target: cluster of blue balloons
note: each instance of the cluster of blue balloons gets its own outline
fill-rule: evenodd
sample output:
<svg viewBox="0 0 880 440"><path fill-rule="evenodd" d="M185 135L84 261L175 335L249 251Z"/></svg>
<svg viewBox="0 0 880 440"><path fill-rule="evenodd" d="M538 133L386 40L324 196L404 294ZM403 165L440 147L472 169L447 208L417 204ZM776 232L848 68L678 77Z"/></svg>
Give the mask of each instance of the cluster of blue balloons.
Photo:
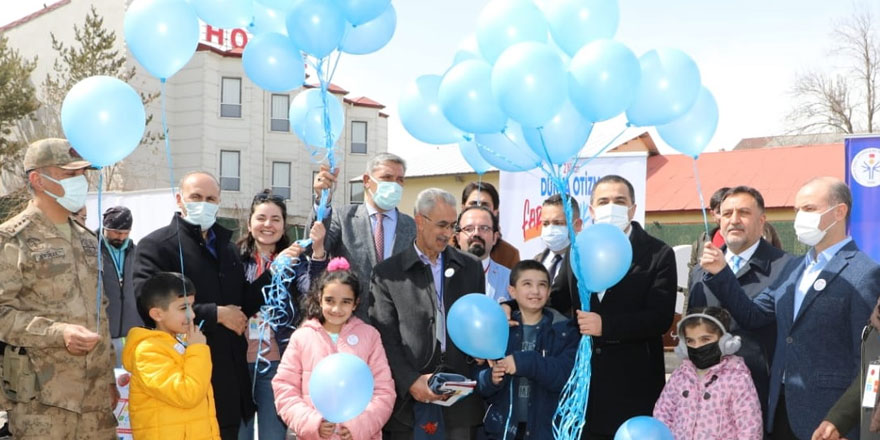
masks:
<svg viewBox="0 0 880 440"><path fill-rule="evenodd" d="M477 50L462 50L456 53L453 64L443 75L424 75L406 88L400 100L400 114L403 125L415 138L430 144L459 143L462 153L469 162L480 162L467 142L476 139L481 161L506 171L525 171L543 164L560 165L575 157L585 144L595 123L605 121L624 113L629 123L638 126L657 126L662 138L673 147L695 157L706 147L717 125L717 106L710 92L703 87L696 63L685 53L676 49L656 49L637 57L625 44L612 39L619 24L619 8L616 0L545 0L539 8L532 0L492 0L481 13L476 32Z"/></svg>

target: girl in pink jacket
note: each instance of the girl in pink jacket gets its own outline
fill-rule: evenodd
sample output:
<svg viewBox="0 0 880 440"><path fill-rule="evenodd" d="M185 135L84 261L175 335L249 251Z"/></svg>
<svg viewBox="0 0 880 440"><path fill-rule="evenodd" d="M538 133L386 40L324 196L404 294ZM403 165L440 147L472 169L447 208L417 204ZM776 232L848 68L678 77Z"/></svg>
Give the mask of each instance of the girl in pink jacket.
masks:
<svg viewBox="0 0 880 440"><path fill-rule="evenodd" d="M358 281L345 258L336 258L329 263L326 271L318 281L307 300L307 320L294 332L288 347L283 356L276 375L272 381L277 412L284 422L293 429L299 439L338 439L343 440L382 439L381 430L391 415L396 396L392 376L378 331L351 314L358 305ZM309 394L309 380L314 367L324 358L338 352L350 353L359 356L367 363L374 377L374 388L373 397L363 413L344 423L334 424L324 420L313 404Z"/></svg>
<svg viewBox="0 0 880 440"><path fill-rule="evenodd" d="M762 414L760 405L750 373L741 357L733 355L740 347L739 337L726 333L731 317L725 310L715 307L706 307L686 316L680 321L677 332L680 344L674 350L683 360L681 365L673 372L654 407L653 416L667 425L677 440L761 440L763 435Z"/></svg>

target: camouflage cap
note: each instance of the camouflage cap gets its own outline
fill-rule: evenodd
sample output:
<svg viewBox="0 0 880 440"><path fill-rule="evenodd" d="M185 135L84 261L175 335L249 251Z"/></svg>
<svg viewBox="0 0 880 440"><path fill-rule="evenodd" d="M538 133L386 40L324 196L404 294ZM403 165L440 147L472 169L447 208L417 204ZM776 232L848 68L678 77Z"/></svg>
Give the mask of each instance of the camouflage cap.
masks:
<svg viewBox="0 0 880 440"><path fill-rule="evenodd" d="M23 163L25 171L29 171L40 168L50 166L56 166L64 169L73 170L92 167L90 163L82 158L75 150L66 139L54 138L49 138L33 142L28 147L26 151Z"/></svg>

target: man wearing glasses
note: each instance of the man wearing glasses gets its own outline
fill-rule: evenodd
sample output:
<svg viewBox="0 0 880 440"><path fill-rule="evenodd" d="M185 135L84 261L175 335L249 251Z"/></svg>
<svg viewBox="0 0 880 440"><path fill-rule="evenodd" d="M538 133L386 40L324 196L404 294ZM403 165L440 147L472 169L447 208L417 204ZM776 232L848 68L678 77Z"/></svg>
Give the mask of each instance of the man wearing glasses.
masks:
<svg viewBox="0 0 880 440"><path fill-rule="evenodd" d="M456 229L457 233L454 241L460 250L468 252L481 260L485 278L485 294L499 302L511 300L507 290L509 283L510 269L498 263L492 259L491 254L500 237L497 217L486 206L480 205L466 206L459 216Z"/></svg>
<svg viewBox="0 0 880 440"><path fill-rule="evenodd" d="M484 411L482 400L473 393L446 408L430 403L444 399L429 388L428 381L432 374L439 371L461 374L473 378L472 370L465 355L447 335L446 316L453 303L466 294L483 292L485 283L482 266L475 258L448 245L456 220L456 201L453 195L436 187L422 191L417 197L415 209L416 237L403 251L377 264L373 271L371 287L373 301L369 308L369 316L381 335L395 383L397 395L394 413L385 427L385 438L395 440L425 438L426 428L446 420L442 439L474 439Z"/></svg>

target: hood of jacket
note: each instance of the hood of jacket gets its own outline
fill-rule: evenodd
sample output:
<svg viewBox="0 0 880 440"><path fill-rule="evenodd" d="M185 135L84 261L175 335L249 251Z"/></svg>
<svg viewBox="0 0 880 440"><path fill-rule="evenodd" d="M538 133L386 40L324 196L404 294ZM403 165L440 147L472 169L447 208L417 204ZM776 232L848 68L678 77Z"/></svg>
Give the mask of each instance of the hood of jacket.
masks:
<svg viewBox="0 0 880 440"><path fill-rule="evenodd" d="M151 340L162 341L171 345L179 343L176 339L167 333L157 330L149 329L142 327L133 327L129 332L126 338L126 342L122 352L122 363L124 368L128 371L133 371L135 359L135 354L138 346L146 340Z"/></svg>

